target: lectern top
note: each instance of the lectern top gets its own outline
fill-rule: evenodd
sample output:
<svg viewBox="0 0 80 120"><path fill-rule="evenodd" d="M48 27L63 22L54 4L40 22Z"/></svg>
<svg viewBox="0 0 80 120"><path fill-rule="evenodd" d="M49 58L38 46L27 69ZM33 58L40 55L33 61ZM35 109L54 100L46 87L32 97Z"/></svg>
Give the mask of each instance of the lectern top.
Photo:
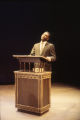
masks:
<svg viewBox="0 0 80 120"><path fill-rule="evenodd" d="M46 67L46 63L48 67L48 72L50 67L50 69L51 69L50 65L51 67L51 63L46 59L47 58L43 56L39 56L25 55L13 55L13 57L19 60L20 68L20 70L24 70L25 71L28 69L29 73L31 71L37 72L35 71L39 72L43 72L47 70ZM33 64L34 62L34 66ZM28 63L28 64L27 65L27 63ZM27 68L27 67L28 67L29 68Z"/></svg>
<svg viewBox="0 0 80 120"><path fill-rule="evenodd" d="M26 55L13 55L13 57L19 59L19 61L24 62L34 62L47 61L47 62L49 61L45 58L47 57L42 56L38 56Z"/></svg>
<svg viewBox="0 0 80 120"><path fill-rule="evenodd" d="M26 55L12 55L13 57L18 58L27 58L25 57L32 58L42 58L47 60L46 57L42 56L38 56Z"/></svg>

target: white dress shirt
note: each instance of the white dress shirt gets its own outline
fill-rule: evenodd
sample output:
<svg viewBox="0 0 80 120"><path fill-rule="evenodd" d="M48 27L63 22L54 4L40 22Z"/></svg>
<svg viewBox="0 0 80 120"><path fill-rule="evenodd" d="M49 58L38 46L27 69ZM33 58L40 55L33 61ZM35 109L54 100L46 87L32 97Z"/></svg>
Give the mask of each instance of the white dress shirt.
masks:
<svg viewBox="0 0 80 120"><path fill-rule="evenodd" d="M46 43L48 42L46 41L42 42L41 40L40 45L40 55L42 53L43 49L44 48Z"/></svg>

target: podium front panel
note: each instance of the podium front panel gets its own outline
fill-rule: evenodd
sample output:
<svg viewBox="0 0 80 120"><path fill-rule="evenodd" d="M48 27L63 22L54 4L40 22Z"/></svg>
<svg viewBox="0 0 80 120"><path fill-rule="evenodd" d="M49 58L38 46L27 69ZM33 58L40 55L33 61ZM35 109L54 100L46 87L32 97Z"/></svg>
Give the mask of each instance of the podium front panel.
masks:
<svg viewBox="0 0 80 120"><path fill-rule="evenodd" d="M33 112L38 113L42 113L48 110L49 110L50 104L50 97L51 81L51 72L44 72L40 73L30 72L26 72L16 71L14 72L15 76L15 88L16 88L15 92L16 100L15 104L18 109L20 109Z"/></svg>

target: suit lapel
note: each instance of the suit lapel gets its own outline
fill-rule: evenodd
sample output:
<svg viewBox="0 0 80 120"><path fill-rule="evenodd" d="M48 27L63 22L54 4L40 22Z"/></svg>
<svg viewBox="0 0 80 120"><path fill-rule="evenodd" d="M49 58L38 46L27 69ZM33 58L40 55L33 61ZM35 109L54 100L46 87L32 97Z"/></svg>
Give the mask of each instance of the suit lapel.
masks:
<svg viewBox="0 0 80 120"><path fill-rule="evenodd" d="M40 56L40 42L38 45L38 49L37 49Z"/></svg>

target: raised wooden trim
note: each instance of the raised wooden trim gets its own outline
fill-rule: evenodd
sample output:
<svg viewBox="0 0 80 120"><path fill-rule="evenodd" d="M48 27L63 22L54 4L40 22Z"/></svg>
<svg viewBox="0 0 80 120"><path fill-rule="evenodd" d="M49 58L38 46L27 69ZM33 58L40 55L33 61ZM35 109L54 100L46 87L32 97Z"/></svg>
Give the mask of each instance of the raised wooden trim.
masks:
<svg viewBox="0 0 80 120"><path fill-rule="evenodd" d="M29 111L37 113L42 113L48 110L50 106L49 104L44 107L40 108L32 107L33 106L28 106L20 104L16 104L16 107L19 109Z"/></svg>

